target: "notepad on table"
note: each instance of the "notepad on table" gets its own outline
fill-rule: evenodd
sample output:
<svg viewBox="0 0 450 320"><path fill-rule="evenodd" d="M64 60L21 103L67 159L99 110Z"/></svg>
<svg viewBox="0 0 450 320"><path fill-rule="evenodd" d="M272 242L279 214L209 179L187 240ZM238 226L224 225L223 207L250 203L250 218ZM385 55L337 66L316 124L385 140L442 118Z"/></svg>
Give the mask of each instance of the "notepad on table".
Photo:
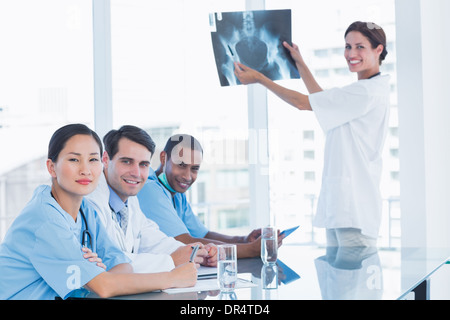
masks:
<svg viewBox="0 0 450 320"><path fill-rule="evenodd" d="M193 292L212 291L220 289L216 278L212 279L208 279L198 280L195 286L191 287L183 288L170 288L162 291L171 294L181 293L188 292ZM253 287L257 285L253 283L253 282L239 278L236 284L236 289Z"/></svg>
<svg viewBox="0 0 450 320"><path fill-rule="evenodd" d="M198 279L204 279L213 278L217 278L217 267L210 267L200 266L198 270L197 271Z"/></svg>

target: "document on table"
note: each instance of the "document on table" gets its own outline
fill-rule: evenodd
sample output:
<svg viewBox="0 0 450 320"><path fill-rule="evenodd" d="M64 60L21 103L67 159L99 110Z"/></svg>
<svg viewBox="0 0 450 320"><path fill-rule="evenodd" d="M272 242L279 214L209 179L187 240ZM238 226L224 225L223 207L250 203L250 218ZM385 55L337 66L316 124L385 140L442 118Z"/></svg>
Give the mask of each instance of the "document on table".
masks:
<svg viewBox="0 0 450 320"><path fill-rule="evenodd" d="M196 292L209 291L220 290L218 285L217 278L209 279L198 280L195 286L186 288L173 288L162 290L165 292L171 294L189 292ZM253 282L246 280L238 278L235 289L244 288L254 287L257 286Z"/></svg>
<svg viewBox="0 0 450 320"><path fill-rule="evenodd" d="M197 269L198 279L217 278L217 267L210 267L200 266L198 270Z"/></svg>

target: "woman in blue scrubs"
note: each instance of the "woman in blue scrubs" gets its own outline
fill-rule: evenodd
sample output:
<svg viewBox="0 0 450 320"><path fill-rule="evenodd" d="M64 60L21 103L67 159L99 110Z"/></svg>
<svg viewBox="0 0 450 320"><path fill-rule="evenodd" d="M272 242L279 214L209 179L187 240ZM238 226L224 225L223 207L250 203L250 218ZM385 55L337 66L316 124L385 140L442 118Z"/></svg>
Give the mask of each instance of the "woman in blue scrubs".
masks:
<svg viewBox="0 0 450 320"><path fill-rule="evenodd" d="M84 286L102 297L145 292L172 287L186 287L194 285L197 277L195 264L187 263L169 272L150 274L134 274L129 259L110 241L104 228L98 219L96 213L83 198L95 189L102 171L102 144L96 133L82 124L71 124L58 129L50 139L47 166L52 179L52 186L41 186L36 189L32 198L10 227L0 248L0 299L53 299L57 297L66 298L75 290Z"/></svg>

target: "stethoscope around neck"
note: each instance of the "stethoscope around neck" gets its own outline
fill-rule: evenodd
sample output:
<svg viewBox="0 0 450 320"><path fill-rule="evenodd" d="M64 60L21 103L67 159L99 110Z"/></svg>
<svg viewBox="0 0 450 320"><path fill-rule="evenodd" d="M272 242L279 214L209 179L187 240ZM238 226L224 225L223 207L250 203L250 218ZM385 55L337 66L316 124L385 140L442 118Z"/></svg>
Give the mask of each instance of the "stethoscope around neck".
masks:
<svg viewBox="0 0 450 320"><path fill-rule="evenodd" d="M82 246L85 247L92 249L92 237L89 231L88 226L87 220L83 211L81 207L80 208L79 210L80 212L85 225L85 229L82 231L81 242ZM56 199L51 191L51 196L56 200Z"/></svg>
<svg viewBox="0 0 450 320"><path fill-rule="evenodd" d="M81 207L80 208L80 212L85 225L85 229L82 232L81 242L83 246L83 247L87 247L91 249L92 249L92 238L88 228L88 225L87 220Z"/></svg>

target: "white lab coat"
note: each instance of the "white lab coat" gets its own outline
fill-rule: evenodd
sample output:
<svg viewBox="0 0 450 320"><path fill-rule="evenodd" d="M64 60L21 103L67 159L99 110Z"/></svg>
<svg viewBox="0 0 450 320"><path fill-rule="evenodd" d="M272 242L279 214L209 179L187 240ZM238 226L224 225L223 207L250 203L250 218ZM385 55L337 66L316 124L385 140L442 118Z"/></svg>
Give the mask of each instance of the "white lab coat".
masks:
<svg viewBox="0 0 450 320"><path fill-rule="evenodd" d="M359 228L363 234L373 238L377 238L381 221L381 196L379 188L382 168L382 153L388 126L390 105L389 100L390 91L389 76L378 76L371 79L361 80L345 87L327 90L310 95L311 106L326 136L325 154L322 185L317 207L317 211L314 221L314 226L328 228Z"/></svg>
<svg viewBox="0 0 450 320"><path fill-rule="evenodd" d="M102 173L98 186L95 191L86 197L94 206L110 237L132 261L134 272L141 273L150 273L163 272L172 270L175 266L170 254L184 244L166 235L161 231L156 223L145 217L140 208L137 197L133 196L128 198L128 204L129 220L127 229L125 235L116 218L116 214L112 212L109 203L110 191L103 173Z"/></svg>

